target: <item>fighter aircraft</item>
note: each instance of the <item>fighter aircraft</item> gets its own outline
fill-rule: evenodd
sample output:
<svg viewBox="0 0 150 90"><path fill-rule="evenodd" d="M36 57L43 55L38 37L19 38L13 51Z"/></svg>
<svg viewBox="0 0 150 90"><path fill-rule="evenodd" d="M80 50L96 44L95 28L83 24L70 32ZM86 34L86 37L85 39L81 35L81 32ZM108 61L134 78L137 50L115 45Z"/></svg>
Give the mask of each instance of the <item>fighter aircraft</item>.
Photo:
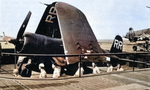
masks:
<svg viewBox="0 0 150 90"><path fill-rule="evenodd" d="M45 4L47 7L45 11L37 28L35 33L24 32L29 20L30 16L31 16L31 12L29 12L22 25L20 29L16 38L16 39L9 38L9 40L6 35L4 38L5 41L15 44L15 53L28 54L32 54L29 56L19 56L17 64L19 67L19 74L24 77L30 77L31 75L31 70L38 71L40 70L38 68L40 63L44 63L44 69L45 69L47 73L52 73L53 69L52 68L52 64L56 67L57 67L61 68L61 72L63 71L67 73L67 74L74 75L78 68L78 62L79 62L81 58L83 62L106 62L106 57L104 56L88 56L89 54L96 53L109 53L101 48L97 41L97 40L85 16L80 10L73 6L62 2L55 2L51 4ZM115 38L113 45L112 46L111 52L121 52L122 50L122 37L121 39L119 35ZM75 57L70 57L60 56L62 57L54 56L36 56L36 54L59 54L70 55L83 54L87 54L87 56L80 57L74 56ZM116 56L110 55L106 55L113 58L119 58ZM26 65L23 70L22 67L23 63L27 63L27 65ZM83 65L83 66L85 73L88 68L87 67ZM64 71L64 68L66 68L66 71ZM55 68L54 71L55 73Z"/></svg>
<svg viewBox="0 0 150 90"><path fill-rule="evenodd" d="M133 45L133 50L136 51L137 51L137 46L138 46L144 49L149 52L150 50L149 46L150 44L149 39L150 41L150 28L146 29L140 30L137 31L134 31L134 34L132 34L129 32L126 34L125 38L130 39L128 40L132 43L129 43ZM130 33L130 35L128 34Z"/></svg>

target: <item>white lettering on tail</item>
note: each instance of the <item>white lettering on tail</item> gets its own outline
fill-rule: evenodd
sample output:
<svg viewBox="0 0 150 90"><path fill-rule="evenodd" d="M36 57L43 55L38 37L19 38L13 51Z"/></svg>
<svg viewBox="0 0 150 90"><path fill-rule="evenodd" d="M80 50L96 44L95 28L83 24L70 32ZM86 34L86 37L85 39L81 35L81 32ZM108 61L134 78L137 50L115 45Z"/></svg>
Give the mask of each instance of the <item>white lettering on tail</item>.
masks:
<svg viewBox="0 0 150 90"><path fill-rule="evenodd" d="M122 50L122 43L123 45L122 41L118 41L120 40L115 39L114 44L114 48L116 48Z"/></svg>

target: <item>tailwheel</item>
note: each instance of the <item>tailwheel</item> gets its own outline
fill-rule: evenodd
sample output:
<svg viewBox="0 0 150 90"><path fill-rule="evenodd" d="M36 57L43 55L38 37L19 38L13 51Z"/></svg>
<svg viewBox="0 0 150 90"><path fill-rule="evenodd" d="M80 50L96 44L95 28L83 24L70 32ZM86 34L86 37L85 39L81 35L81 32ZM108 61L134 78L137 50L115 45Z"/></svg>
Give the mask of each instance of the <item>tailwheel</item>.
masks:
<svg viewBox="0 0 150 90"><path fill-rule="evenodd" d="M133 46L133 51L137 51L137 46Z"/></svg>

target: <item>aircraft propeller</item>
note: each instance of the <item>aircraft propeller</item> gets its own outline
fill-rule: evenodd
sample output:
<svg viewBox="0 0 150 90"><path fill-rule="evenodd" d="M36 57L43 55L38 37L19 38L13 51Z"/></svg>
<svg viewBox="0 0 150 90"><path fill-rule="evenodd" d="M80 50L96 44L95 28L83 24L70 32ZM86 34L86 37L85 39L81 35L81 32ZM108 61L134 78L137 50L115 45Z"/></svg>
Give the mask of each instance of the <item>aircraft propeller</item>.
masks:
<svg viewBox="0 0 150 90"><path fill-rule="evenodd" d="M149 6L145 6L148 8L150 8Z"/></svg>
<svg viewBox="0 0 150 90"><path fill-rule="evenodd" d="M15 49L18 51L20 47L19 48L20 40L22 37L26 28L31 15L31 12L29 11L25 19L20 28L18 32L17 37L15 41L16 41L16 45Z"/></svg>
<svg viewBox="0 0 150 90"><path fill-rule="evenodd" d="M17 36L16 40L18 41L22 36L25 30L29 20L31 15L31 12L29 11L24 21L21 26L17 35Z"/></svg>

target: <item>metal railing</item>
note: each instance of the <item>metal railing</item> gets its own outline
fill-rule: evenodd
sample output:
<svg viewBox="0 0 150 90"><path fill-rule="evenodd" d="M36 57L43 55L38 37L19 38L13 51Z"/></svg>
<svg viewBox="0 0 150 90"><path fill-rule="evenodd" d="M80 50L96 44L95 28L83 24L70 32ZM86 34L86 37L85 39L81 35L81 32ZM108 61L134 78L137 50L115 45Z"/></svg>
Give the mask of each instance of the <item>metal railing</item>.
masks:
<svg viewBox="0 0 150 90"><path fill-rule="evenodd" d="M55 57L79 57L80 61L78 62L80 62L79 69L80 67L79 72L79 77L81 77L81 67L82 57L85 56L103 56L118 55L135 55L136 56L141 55L145 55L150 56L150 53L144 52L146 53L140 53L134 52L136 53L98 53L84 54L74 54L70 55L60 54L30 54L16 53L1 53L2 56L12 56L10 55L15 56L20 56L35 57L40 57L38 56L42 57L40 56L46 57L44 56ZM131 62L133 62L133 72L135 69L135 63L140 63L148 65L150 65L150 63L140 61L134 60L136 59L133 60L129 59L119 58L118 60L126 61Z"/></svg>

